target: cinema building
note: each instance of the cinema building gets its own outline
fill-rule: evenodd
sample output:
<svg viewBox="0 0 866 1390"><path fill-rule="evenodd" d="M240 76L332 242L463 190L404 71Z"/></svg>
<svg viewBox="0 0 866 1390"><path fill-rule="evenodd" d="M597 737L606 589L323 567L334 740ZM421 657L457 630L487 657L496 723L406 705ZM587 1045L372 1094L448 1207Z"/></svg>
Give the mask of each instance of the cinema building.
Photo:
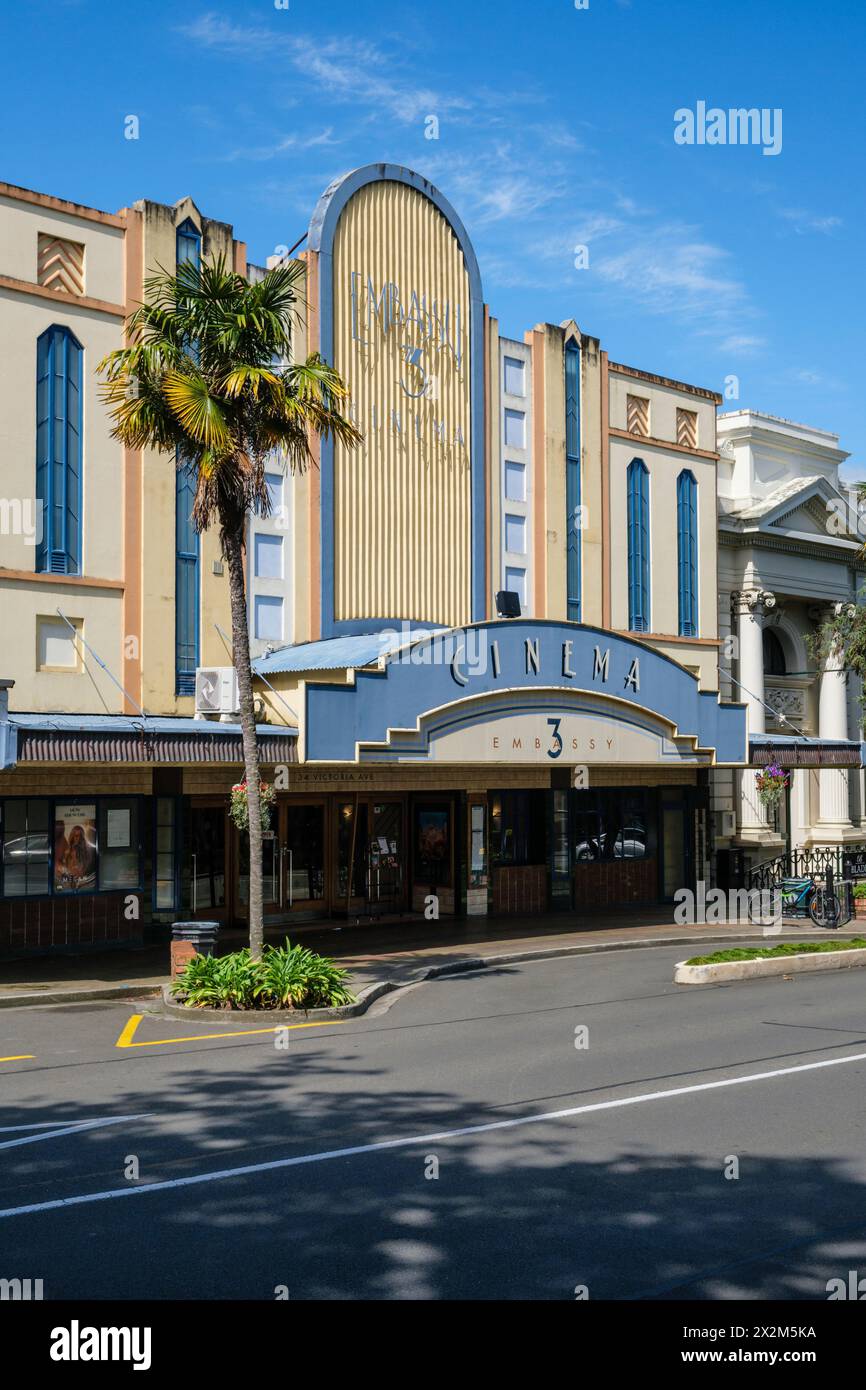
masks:
<svg viewBox="0 0 866 1390"><path fill-rule="evenodd" d="M354 451L323 441L315 468L293 479L270 473L271 514L250 519L247 594L264 774L279 791L264 855L267 924L281 933L325 920L432 915L530 914L666 904L678 888L711 878L719 817L711 802L711 776L749 766L749 705L730 684L720 699L716 393L611 361L599 341L570 320L507 339L484 301L477 258L458 214L434 187L406 168L375 164L337 180L317 203L303 248L308 307L293 353L319 352L347 378L362 445ZM114 216L2 185L0 202L13 264L0 267L0 367L17 497L45 506L41 539L3 531L2 544L0 780L3 844L0 953L129 940L190 915L240 926L246 917L248 845L228 819L229 789L242 773L227 588L216 535L192 532L190 480L167 459L116 445L94 388L93 365L122 338L124 318L154 266L223 250L242 274L261 276L228 225L204 218L189 198L172 208L138 202ZM88 875L74 870L81 840L89 847Z"/></svg>

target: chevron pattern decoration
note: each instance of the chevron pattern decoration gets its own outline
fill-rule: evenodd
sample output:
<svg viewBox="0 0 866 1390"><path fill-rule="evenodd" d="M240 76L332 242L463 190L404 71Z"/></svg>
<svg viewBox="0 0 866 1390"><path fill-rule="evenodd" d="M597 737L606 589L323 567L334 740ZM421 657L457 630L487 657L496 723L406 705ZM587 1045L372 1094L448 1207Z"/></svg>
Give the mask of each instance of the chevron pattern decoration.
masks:
<svg viewBox="0 0 866 1390"><path fill-rule="evenodd" d="M648 398L627 395L627 429L629 433L641 436L649 436L649 402Z"/></svg>
<svg viewBox="0 0 866 1390"><path fill-rule="evenodd" d="M38 233L38 283L43 286L72 295L80 296L84 294L84 245L66 239L43 233Z"/></svg>
<svg viewBox="0 0 866 1390"><path fill-rule="evenodd" d="M696 412L678 408L676 414L677 436L677 444L692 449L697 448L697 416Z"/></svg>

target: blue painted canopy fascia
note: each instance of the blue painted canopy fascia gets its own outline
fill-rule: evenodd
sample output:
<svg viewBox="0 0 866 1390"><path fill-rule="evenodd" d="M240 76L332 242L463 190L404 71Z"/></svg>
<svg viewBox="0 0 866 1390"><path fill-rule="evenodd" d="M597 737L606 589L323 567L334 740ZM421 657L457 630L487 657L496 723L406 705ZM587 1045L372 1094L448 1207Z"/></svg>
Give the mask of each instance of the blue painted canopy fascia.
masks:
<svg viewBox="0 0 866 1390"><path fill-rule="evenodd" d="M4 718L0 723L0 770L4 770L15 766L17 761L17 728Z"/></svg>
<svg viewBox="0 0 866 1390"><path fill-rule="evenodd" d="M721 703L716 693L700 691L697 678L672 659L648 645L600 628L552 621L518 620L473 625L426 639L389 658L381 671L357 671L353 685L308 684L305 689L306 761L355 761L357 743L385 742L389 729L414 729L423 713L476 696L523 688L529 690L543 687L608 695L669 720L681 735L696 736L700 747L714 749L717 763L745 765L748 751L746 705ZM476 642L485 634L486 668L473 675L463 665L469 683L459 685L451 672L450 655L469 640ZM541 657L539 674L526 674L525 640L538 641ZM610 652L608 682L593 677L594 648ZM626 677L635 659L639 661L640 689L636 693L626 685ZM496 678L488 652L493 639L499 644L500 674ZM562 643L572 642L570 664L574 677L563 674ZM424 664L419 660L427 646L445 653L441 660Z"/></svg>
<svg viewBox="0 0 866 1390"><path fill-rule="evenodd" d="M470 287L470 396L471 418L470 460L471 496L471 566L470 599L472 621L481 621L486 613L486 506L484 452L484 392L483 295L478 261L463 222L445 196L427 179L404 166L384 163L362 166L338 178L325 190L312 215L307 246L319 255L318 294L319 351L327 363L333 364L334 340L333 313L333 245L339 218L349 200L364 186L377 182L397 182L415 188L435 205L450 226L462 250ZM334 553L334 443L333 438L321 440L320 459L321 635L327 639L345 630L335 616Z"/></svg>

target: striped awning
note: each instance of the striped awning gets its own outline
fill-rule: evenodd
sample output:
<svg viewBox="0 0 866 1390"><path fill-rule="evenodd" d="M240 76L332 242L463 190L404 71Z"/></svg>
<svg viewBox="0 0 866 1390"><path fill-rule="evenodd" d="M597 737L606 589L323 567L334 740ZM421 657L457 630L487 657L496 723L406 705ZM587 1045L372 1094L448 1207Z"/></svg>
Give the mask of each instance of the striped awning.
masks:
<svg viewBox="0 0 866 1390"><path fill-rule="evenodd" d="M824 767L859 768L866 766L866 744L854 741L811 738L805 736L757 735L750 738L750 767L763 767L775 763L782 768L819 768Z"/></svg>
<svg viewBox="0 0 866 1390"><path fill-rule="evenodd" d="M153 765L170 766L203 764L242 765L244 760L240 725L181 718L159 717L43 715L14 714L9 716L5 766L51 763ZM257 731L260 760L263 765L297 764L297 730L283 726L259 725Z"/></svg>

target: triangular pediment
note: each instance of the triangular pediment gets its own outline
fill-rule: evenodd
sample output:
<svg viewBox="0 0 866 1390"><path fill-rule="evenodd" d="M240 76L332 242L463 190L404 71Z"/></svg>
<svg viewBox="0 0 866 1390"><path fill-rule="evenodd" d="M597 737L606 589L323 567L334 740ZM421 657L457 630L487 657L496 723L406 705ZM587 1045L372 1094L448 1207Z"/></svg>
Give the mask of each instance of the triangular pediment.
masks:
<svg viewBox="0 0 866 1390"><path fill-rule="evenodd" d="M824 500L813 497L778 516L771 524L772 529L810 534L824 538L829 534L840 534L844 537L846 533L846 525L843 514L839 514L840 519L835 524L835 531L828 531L828 521L836 515L826 504Z"/></svg>
<svg viewBox="0 0 866 1390"><path fill-rule="evenodd" d="M823 477L813 477L800 481L792 480L767 496L735 514L736 518L745 529L754 529L771 535L804 534L827 540L844 540L862 543L863 537L858 532L858 518L855 504Z"/></svg>

